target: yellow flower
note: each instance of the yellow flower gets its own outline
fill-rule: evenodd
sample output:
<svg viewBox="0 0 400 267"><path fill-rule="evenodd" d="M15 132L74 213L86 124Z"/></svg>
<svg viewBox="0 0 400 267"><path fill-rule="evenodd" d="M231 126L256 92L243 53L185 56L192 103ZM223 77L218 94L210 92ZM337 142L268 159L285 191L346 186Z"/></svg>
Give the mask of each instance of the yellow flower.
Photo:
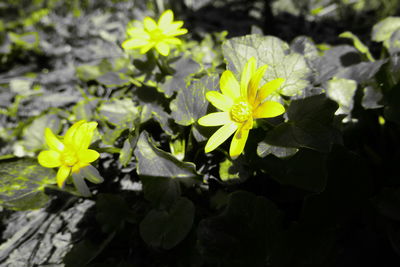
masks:
<svg viewBox="0 0 400 267"><path fill-rule="evenodd" d="M144 27L140 28L136 27L128 27L127 32L129 38L122 43L122 47L125 49L139 49L142 54L147 52L154 47L162 56L168 56L170 49L170 45L178 45L182 43L182 41L175 37L187 33L187 29L181 28L183 25L183 21L173 21L174 15L171 10L166 10L161 15L157 24L151 17L145 17L143 23Z"/></svg>
<svg viewBox="0 0 400 267"><path fill-rule="evenodd" d="M259 84L267 68L267 64L257 69L256 66L256 60L252 57L247 62L242 71L240 85L231 71L227 70L222 73L220 80L220 88L222 93L215 91L210 91L206 93L206 98L214 106L223 111L208 114L199 119L198 123L203 126L223 126L216 131L209 139L205 147L206 154L219 146L234 133L235 133L231 143L229 153L232 158L239 156L242 152L248 137L249 130L253 128L253 119L274 117L284 113L285 109L282 104L274 101L265 100L269 95L280 87L285 80L281 77L268 82L259 89Z"/></svg>
<svg viewBox="0 0 400 267"><path fill-rule="evenodd" d="M73 124L67 131L62 142L54 134L50 128L45 128L45 140L50 149L51 150L42 151L38 156L38 160L41 165L48 168L52 168L59 167L56 178L58 186L61 188L63 187L67 178L72 174L79 173L81 169L87 167L92 162L99 158L99 153L94 150L88 149L92 139L95 130L97 126L97 122L86 122L84 119ZM85 170L85 174L89 171Z"/></svg>

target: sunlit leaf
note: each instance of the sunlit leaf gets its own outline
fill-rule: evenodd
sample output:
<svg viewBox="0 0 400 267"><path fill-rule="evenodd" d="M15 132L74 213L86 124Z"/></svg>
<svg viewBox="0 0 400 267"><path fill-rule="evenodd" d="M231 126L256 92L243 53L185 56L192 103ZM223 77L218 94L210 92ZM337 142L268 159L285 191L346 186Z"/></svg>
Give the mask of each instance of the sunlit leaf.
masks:
<svg viewBox="0 0 400 267"><path fill-rule="evenodd" d="M143 183L143 190L147 199L159 204L165 205L176 200L179 196L181 191L180 186L180 182L188 186L197 183L196 178L199 178L193 163L181 161L176 158L171 154L157 148L150 139L147 132L142 132L137 143L134 153L138 161L137 172L140 176Z"/></svg>
<svg viewBox="0 0 400 267"><path fill-rule="evenodd" d="M353 98L355 94L357 87L357 83L353 80L344 79L340 78L335 78L327 82L327 96L338 103L339 107L335 114L344 114L348 115L352 112L354 102Z"/></svg>
<svg viewBox="0 0 400 267"><path fill-rule="evenodd" d="M187 126L196 122L200 117L204 116L207 112L208 102L205 97L205 93L212 90L217 91L219 85L217 76L204 76L201 80L193 82L190 86L181 89L178 93L176 99L171 102L170 107L172 111L171 115L174 118L175 122L181 125Z"/></svg>
<svg viewBox="0 0 400 267"><path fill-rule="evenodd" d="M284 78L285 80L278 93L288 96L301 95L305 87L309 84L308 77L310 70L306 63L303 55L291 52L287 43L273 36L247 35L248 36L237 37L230 39L223 44L223 52L225 57L228 62L228 69L231 69L236 74L241 73L245 63L252 57L256 57L259 67L266 64L269 66L263 78L264 82L279 78Z"/></svg>
<svg viewBox="0 0 400 267"><path fill-rule="evenodd" d="M180 57L177 61L172 63L171 66L175 72L170 76L166 76L166 81L159 86L160 91L164 93L167 98L171 97L175 93L186 88L188 84L190 76L193 76L199 70L199 66L196 62L189 58L185 57Z"/></svg>
<svg viewBox="0 0 400 267"><path fill-rule="evenodd" d="M56 173L51 169L45 168L39 165L37 161L33 159L17 159L13 160L5 160L0 162L0 205L8 209L23 210L37 209L43 207L48 202L49 198L44 192L44 186L56 183L55 182L55 177Z"/></svg>

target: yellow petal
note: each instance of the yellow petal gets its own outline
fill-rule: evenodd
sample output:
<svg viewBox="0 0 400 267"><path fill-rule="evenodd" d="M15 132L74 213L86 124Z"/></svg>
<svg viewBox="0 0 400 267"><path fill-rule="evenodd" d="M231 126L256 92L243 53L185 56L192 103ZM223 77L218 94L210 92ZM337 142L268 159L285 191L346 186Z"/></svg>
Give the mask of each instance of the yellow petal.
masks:
<svg viewBox="0 0 400 267"><path fill-rule="evenodd" d="M158 21L158 26L159 24L160 28L162 27L167 27L173 22L174 16L173 12L169 9L168 10L164 11L161 15Z"/></svg>
<svg viewBox="0 0 400 267"><path fill-rule="evenodd" d="M253 104L255 100L259 84L262 78L263 77L268 66L266 65L265 65L261 67L257 69L257 70L251 78L248 85L248 102Z"/></svg>
<svg viewBox="0 0 400 267"><path fill-rule="evenodd" d="M77 129L87 121L84 120L80 120L72 125L67 131L64 137L64 143L68 145L72 145L74 142L73 138L75 134Z"/></svg>
<svg viewBox="0 0 400 267"><path fill-rule="evenodd" d="M258 106L261 102L265 100L265 98L269 96L270 94L274 92L284 83L285 79L281 78L278 78L268 82L259 89L256 100L255 105L256 106Z"/></svg>
<svg viewBox="0 0 400 267"><path fill-rule="evenodd" d="M238 128L237 124L233 122L229 122L223 126L218 129L210 138L207 143L205 147L205 152L207 153L213 150L219 146L220 145L234 133L237 129Z"/></svg>
<svg viewBox="0 0 400 267"><path fill-rule="evenodd" d="M230 122L230 117L228 112L214 112L216 113L211 113L202 117L198 120L198 123L203 126L216 126L223 125Z"/></svg>
<svg viewBox="0 0 400 267"><path fill-rule="evenodd" d="M74 146L76 150L84 150L88 148L92 140L93 135L95 130L97 126L97 122L85 122L85 123L81 125L77 128L73 137L73 148Z"/></svg>
<svg viewBox="0 0 400 267"><path fill-rule="evenodd" d="M220 88L222 93L227 96L234 100L240 97L240 86L237 80L234 76L232 72L228 70L227 70L222 73L220 80Z"/></svg>
<svg viewBox="0 0 400 267"><path fill-rule="evenodd" d="M56 151L52 150L48 150L46 151L42 151L38 156L38 160L39 164L43 166L43 167L52 168L61 166L60 155L60 153Z"/></svg>
<svg viewBox="0 0 400 267"><path fill-rule="evenodd" d="M182 27L184 23L183 21L174 21L174 22L166 26L164 25L159 25L159 28L162 29L163 33L167 35L171 35Z"/></svg>
<svg viewBox="0 0 400 267"><path fill-rule="evenodd" d="M45 131L45 139L47 144L50 148L50 149L61 152L64 148L64 144L56 137L50 128L46 128Z"/></svg>
<svg viewBox="0 0 400 267"><path fill-rule="evenodd" d="M79 152L78 157L80 162L90 163L98 159L100 155L97 151L89 149Z"/></svg>
<svg viewBox="0 0 400 267"><path fill-rule="evenodd" d="M256 108L256 109L253 113L253 118L267 118L279 116L285 112L285 109L283 105L277 102L273 101L267 101L265 102Z"/></svg>
<svg viewBox="0 0 400 267"><path fill-rule="evenodd" d="M153 19L149 17L145 17L143 21L144 26L145 30L149 32L154 30L154 29L158 28L157 24L156 23Z"/></svg>
<svg viewBox="0 0 400 267"><path fill-rule="evenodd" d="M166 35L170 36L174 36L183 35L187 33L189 31L185 28L180 28L182 29L178 29L174 30L170 29L169 30L164 32Z"/></svg>
<svg viewBox="0 0 400 267"><path fill-rule="evenodd" d="M157 43L155 47L158 52L162 55L164 56L168 56L169 52L170 52L170 48L168 44L164 42L161 42Z"/></svg>
<svg viewBox="0 0 400 267"><path fill-rule="evenodd" d="M241 96L245 98L247 98L247 92L248 84L252 76L256 70L256 59L253 57L251 57L247 62L244 67L242 72L240 84L241 92Z"/></svg>
<svg viewBox="0 0 400 267"><path fill-rule="evenodd" d="M241 127L235 134L233 138L231 143L230 148L229 155L230 153L231 158L235 158L239 156L242 153L246 143L248 137L249 131L250 130L246 127Z"/></svg>
<svg viewBox="0 0 400 267"><path fill-rule="evenodd" d="M162 41L168 44L171 44L178 45L182 44L182 41L180 39L173 37L169 38L167 38Z"/></svg>
<svg viewBox="0 0 400 267"><path fill-rule="evenodd" d="M65 184L66 179L67 179L71 172L71 168L63 165L63 166L60 167L57 173L56 179L57 181L58 186L62 189Z"/></svg>
<svg viewBox="0 0 400 267"><path fill-rule="evenodd" d="M230 109L234 103L234 102L231 98L220 93L216 91L210 91L206 93L206 97L209 102L214 106L219 109L223 111L227 111L230 110Z"/></svg>
<svg viewBox="0 0 400 267"><path fill-rule="evenodd" d="M132 38L127 40L122 43L122 47L125 49L135 49L146 45L150 42L148 40L142 39L137 39Z"/></svg>
<svg viewBox="0 0 400 267"><path fill-rule="evenodd" d="M141 54L143 54L147 53L150 49L154 47L155 43L153 42L148 43L147 45L142 47L140 51Z"/></svg>
<svg viewBox="0 0 400 267"><path fill-rule="evenodd" d="M127 29L127 33L130 37L134 38L145 39L150 39L150 35L144 30L143 29L134 27L135 28L131 28Z"/></svg>

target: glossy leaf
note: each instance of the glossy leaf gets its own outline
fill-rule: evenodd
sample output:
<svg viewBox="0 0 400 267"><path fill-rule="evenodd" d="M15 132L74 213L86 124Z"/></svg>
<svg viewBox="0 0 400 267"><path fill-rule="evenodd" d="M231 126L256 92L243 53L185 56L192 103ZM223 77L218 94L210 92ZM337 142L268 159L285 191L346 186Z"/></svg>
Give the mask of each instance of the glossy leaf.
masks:
<svg viewBox="0 0 400 267"><path fill-rule="evenodd" d="M310 70L303 56L299 54L291 52L287 43L273 36L247 35L248 36L237 37L230 39L223 44L223 52L224 56L228 62L228 68L237 74L242 72L244 65L251 57L256 57L259 67L266 64L269 66L263 78L264 83L277 78L283 78L285 81L277 93L288 96L301 95L305 87L309 84L308 77Z"/></svg>

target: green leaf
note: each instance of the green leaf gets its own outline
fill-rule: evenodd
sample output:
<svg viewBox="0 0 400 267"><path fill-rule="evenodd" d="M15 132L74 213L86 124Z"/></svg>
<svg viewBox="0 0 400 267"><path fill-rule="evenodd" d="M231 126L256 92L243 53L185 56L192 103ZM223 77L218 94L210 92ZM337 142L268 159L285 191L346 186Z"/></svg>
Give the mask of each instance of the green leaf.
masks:
<svg viewBox="0 0 400 267"><path fill-rule="evenodd" d="M115 58L111 60L104 59L98 64L83 64L77 67L76 68L76 74L79 79L86 82L88 81L95 80L104 85L112 87L125 85L129 83L129 79L124 74L124 67L128 66L129 62L129 58L120 57L122 58Z"/></svg>
<svg viewBox="0 0 400 267"><path fill-rule="evenodd" d="M373 203L380 213L387 217L397 221L400 221L400 188L383 188L372 200Z"/></svg>
<svg viewBox="0 0 400 267"><path fill-rule="evenodd" d="M27 50L35 50L39 49L39 36L38 32L28 32L20 34L15 33L13 32L9 32L8 35L10 39L15 45Z"/></svg>
<svg viewBox="0 0 400 267"><path fill-rule="evenodd" d="M350 80L341 78L335 78L328 81L327 86L327 96L338 103L339 107L335 114L344 114L348 115L352 112L354 102L353 98L355 94L357 88L357 84L354 80Z"/></svg>
<svg viewBox="0 0 400 267"><path fill-rule="evenodd" d="M166 81L159 86L159 90L164 93L166 97L170 98L174 93L186 88L190 80L190 77L197 73L200 67L199 64L194 61L188 57L181 57L175 62L170 65L176 72L171 76L166 76Z"/></svg>
<svg viewBox="0 0 400 267"><path fill-rule="evenodd" d="M152 141L151 141L147 132L143 131L140 135L135 151L135 155L138 161L138 166L137 173L140 175L156 177L163 177L177 179L185 179L198 177L198 174L196 172L194 163L180 161L171 154L160 149L156 148Z"/></svg>
<svg viewBox="0 0 400 267"><path fill-rule="evenodd" d="M124 142L120 152L119 160L121 164L125 167L127 166L130 161L132 157L134 146L131 145L133 145L129 138L127 138Z"/></svg>
<svg viewBox="0 0 400 267"><path fill-rule="evenodd" d="M400 26L391 36L389 43L389 53L393 56L399 53L400 51Z"/></svg>
<svg viewBox="0 0 400 267"><path fill-rule="evenodd" d="M383 95L379 88L376 86L366 86L363 91L362 106L366 109L375 109L383 107L381 103L382 99L383 99Z"/></svg>
<svg viewBox="0 0 400 267"><path fill-rule="evenodd" d="M44 134L45 128L50 128L54 133L58 133L60 130L60 126L61 126L59 117L55 114L47 114L37 118L28 126L23 130L23 144L25 148L29 151L36 151L44 148L46 143L45 141Z"/></svg>
<svg viewBox="0 0 400 267"><path fill-rule="evenodd" d="M98 110L99 114L103 119L112 124L119 127L130 127L135 119L140 115L139 108L133 103L131 99L126 98L120 99L116 99L114 98L102 103Z"/></svg>
<svg viewBox="0 0 400 267"><path fill-rule="evenodd" d="M11 92L21 95L26 96L33 94L32 86L33 82L33 79L21 79L15 78L10 81L10 88Z"/></svg>
<svg viewBox="0 0 400 267"><path fill-rule="evenodd" d="M117 99L113 98L108 101L101 104L98 109L98 113L101 119L107 123L112 124L114 127L105 127L105 133L102 137L104 142L108 144L113 145L116 140L124 131L129 130L133 130L140 117L140 109L133 103L131 99L125 98L121 99Z"/></svg>
<svg viewBox="0 0 400 267"><path fill-rule="evenodd" d="M100 194L97 196L96 207L96 219L101 226L104 233L111 233L115 231L118 231L123 229L126 221L134 221L133 214L126 202L126 200L119 195L111 194Z"/></svg>
<svg viewBox="0 0 400 267"><path fill-rule="evenodd" d="M38 164L37 160L31 159L16 159L12 160L8 160L0 161L0 205L6 208L16 210L26 210L42 208L48 202L49 198L44 192L44 187L47 185L54 184L56 174L52 169L44 168Z"/></svg>
<svg viewBox="0 0 400 267"><path fill-rule="evenodd" d="M180 243L187 235L192 227L193 222L194 220L195 208L192 202L186 198L180 198L167 210L160 210L154 209L150 211L139 225L141 237L149 246L166 249L171 249Z"/></svg>
<svg viewBox="0 0 400 267"><path fill-rule="evenodd" d="M266 157L266 156L271 154L279 158L284 158L292 156L297 153L298 149L297 148L289 147L276 146L270 145L263 141L258 144L257 149L257 155L260 157Z"/></svg>
<svg viewBox="0 0 400 267"><path fill-rule="evenodd" d="M340 34L339 37L343 38L347 38L353 41L353 45L362 53L364 54L369 61L374 61L374 59L371 54L367 46L366 46L361 42L357 36L352 33L348 31L347 31Z"/></svg>
<svg viewBox="0 0 400 267"><path fill-rule="evenodd" d="M325 52L323 56L318 58L315 63L314 68L318 70L314 79L314 84L321 85L323 84L333 77L338 75L336 74L344 68L357 64L361 62L361 58L358 51L354 47L347 45L341 45L333 47Z"/></svg>
<svg viewBox="0 0 400 267"><path fill-rule="evenodd" d="M200 251L210 266L263 266L274 253L275 244L280 238L282 214L274 204L267 199L244 191L238 191L231 194L226 208L220 215L210 218L201 221L198 228L198 235Z"/></svg>
<svg viewBox="0 0 400 267"><path fill-rule="evenodd" d="M208 102L205 97L206 92L213 90L214 91L218 91L218 87L219 79L215 74L214 76L204 76L201 80L193 82L191 85L180 90L177 95L176 99L171 102L170 107L172 112L171 114L177 124L187 126L192 124L196 122L200 117L205 116L207 112Z"/></svg>
<svg viewBox="0 0 400 267"><path fill-rule="evenodd" d="M383 42L385 46L388 50L390 46L389 43L391 36L394 32L400 28L400 17L387 17L378 23L373 26L372 33L372 40L378 42Z"/></svg>
<svg viewBox="0 0 400 267"><path fill-rule="evenodd" d="M269 66L263 78L265 82L278 78L284 78L285 80L277 93L288 96L301 95L303 91L309 84L308 77L310 70L303 56L297 53L293 53L290 49L287 43L273 36L262 36L253 34L245 36L232 38L223 44L223 54L228 63L228 69L231 69L239 78L245 64L251 57L255 57L257 60L258 67L266 64Z"/></svg>
<svg viewBox="0 0 400 267"><path fill-rule="evenodd" d="M353 80L357 82L358 83L362 83L366 82L371 79L375 77L374 76L379 70L382 66L387 60L383 59L385 60L379 60L372 62L362 62L344 68L340 68L336 74L334 75L338 78L343 78Z"/></svg>
<svg viewBox="0 0 400 267"><path fill-rule="evenodd" d="M311 150L302 149L289 159L279 159L275 157L269 157L264 159L260 165L262 169L280 183L286 185L290 185L310 191L317 192L321 192L325 188L327 179L325 171L326 160L324 155L318 152Z"/></svg>
<svg viewBox="0 0 400 267"><path fill-rule="evenodd" d="M92 120L94 116L95 110L100 100L101 99L95 98L91 98L93 99L84 99L80 101L73 107L73 111L78 121L79 120L84 120L88 121Z"/></svg>
<svg viewBox="0 0 400 267"><path fill-rule="evenodd" d="M341 139L339 132L333 125L334 112L337 110L337 104L333 101L325 97L326 96L322 94L306 98L292 101L287 111L289 121L280 124L271 130L267 132L264 143L278 147L297 148L303 147L312 149L323 152L327 152L330 150L332 143L340 143ZM278 152L284 155L287 151L284 149ZM263 146L262 142L259 146Z"/></svg>
<svg viewBox="0 0 400 267"><path fill-rule="evenodd" d="M184 162L177 159L171 154L156 148L152 141L150 139L148 133L144 131L141 133L134 152L138 163L137 168L137 172L140 176L143 183L143 188L146 199L152 201L161 205L165 205L176 200L180 194L180 183L190 186L197 182L195 179L199 177L195 169L195 165L190 162Z"/></svg>
<svg viewBox="0 0 400 267"><path fill-rule="evenodd" d="M329 225L336 228L346 224L350 221L359 216L363 216L366 209L370 209L371 193L375 191L372 179L372 172L369 163L356 154L341 146L333 146L332 151L329 153L326 164L327 184L325 190L320 194L309 195L306 199L303 208L301 217L301 221L306 224L313 225Z"/></svg>
<svg viewBox="0 0 400 267"><path fill-rule="evenodd" d="M240 157L239 159L232 161L227 158L226 160L220 163L219 174L220 175L220 179L225 182L242 182L246 180L249 176L249 172Z"/></svg>
<svg viewBox="0 0 400 267"><path fill-rule="evenodd" d="M385 98L386 104L384 108L384 115L385 119L395 122L400 125L400 83L398 83L390 89L390 90L385 96Z"/></svg>

